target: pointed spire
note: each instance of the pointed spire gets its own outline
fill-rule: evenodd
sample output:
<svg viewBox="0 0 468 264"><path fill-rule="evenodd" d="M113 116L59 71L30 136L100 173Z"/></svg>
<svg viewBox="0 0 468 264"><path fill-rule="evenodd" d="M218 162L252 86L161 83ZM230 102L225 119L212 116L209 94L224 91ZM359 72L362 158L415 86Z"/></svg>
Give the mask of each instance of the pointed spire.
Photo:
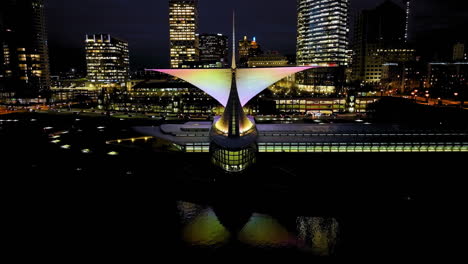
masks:
<svg viewBox="0 0 468 264"><path fill-rule="evenodd" d="M235 24L235 13L233 13L233 45L232 68L232 73L230 94L225 108L224 112L219 120L214 124L215 130L222 134L232 138L233 137L240 137L247 133L251 133L255 127L251 120L247 118L247 117L240 102L239 95L237 87L237 79L236 75L237 71L236 60L236 47Z"/></svg>
<svg viewBox="0 0 468 264"><path fill-rule="evenodd" d="M235 11L233 11L233 35L232 42L233 46L232 53L233 53L232 60L232 69L236 69L237 68L236 63L236 43L235 20Z"/></svg>

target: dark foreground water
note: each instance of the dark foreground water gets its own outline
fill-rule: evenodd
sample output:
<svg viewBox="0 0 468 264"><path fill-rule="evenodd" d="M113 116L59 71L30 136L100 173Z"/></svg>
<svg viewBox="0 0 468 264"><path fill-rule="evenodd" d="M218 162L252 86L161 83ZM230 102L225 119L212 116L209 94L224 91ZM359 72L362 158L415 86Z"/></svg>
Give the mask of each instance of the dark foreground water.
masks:
<svg viewBox="0 0 468 264"><path fill-rule="evenodd" d="M461 255L465 250L465 212L467 158L466 154L274 154L259 154L257 166L241 175L227 175L210 166L208 155L154 152L151 146L143 143L133 147L104 144L107 140L135 136L129 128L143 121L65 116L16 115L0 118L14 120L0 123L2 210L2 239L6 246L4 250L20 261L25 258L54 261L108 261L112 259L133 261L174 262L181 260L227 262L232 260L270 262L284 257L292 262L296 260L322 262L341 259L371 259L379 261L390 259L446 257ZM144 121L143 125L157 125L156 121ZM110 151L120 155L111 156Z"/></svg>

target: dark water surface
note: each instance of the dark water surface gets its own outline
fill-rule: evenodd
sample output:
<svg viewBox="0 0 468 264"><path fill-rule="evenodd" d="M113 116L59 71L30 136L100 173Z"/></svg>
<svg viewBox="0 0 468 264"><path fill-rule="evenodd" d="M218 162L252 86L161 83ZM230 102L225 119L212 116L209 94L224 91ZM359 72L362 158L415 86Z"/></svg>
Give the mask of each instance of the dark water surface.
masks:
<svg viewBox="0 0 468 264"><path fill-rule="evenodd" d="M462 218L465 202L466 154L441 153L435 154L259 154L257 165L245 173L237 175L224 174L211 166L208 155L154 152L150 144L137 144L133 147L104 144L108 140L135 137L130 127L134 125L157 125L156 121L122 121L115 119L35 115L15 115L0 118L19 121L1 122L0 126L2 194L4 198L2 231L7 251L19 260L26 257L61 261L78 260L93 261L127 257L135 261L141 258L162 262L197 259L223 261L254 258L266 261L284 257L290 260L324 261L349 258L360 259L377 257L381 259L411 257L454 256L463 252L464 244L458 241L466 224ZM51 138L59 132L61 137ZM107 155L113 151L120 155Z"/></svg>

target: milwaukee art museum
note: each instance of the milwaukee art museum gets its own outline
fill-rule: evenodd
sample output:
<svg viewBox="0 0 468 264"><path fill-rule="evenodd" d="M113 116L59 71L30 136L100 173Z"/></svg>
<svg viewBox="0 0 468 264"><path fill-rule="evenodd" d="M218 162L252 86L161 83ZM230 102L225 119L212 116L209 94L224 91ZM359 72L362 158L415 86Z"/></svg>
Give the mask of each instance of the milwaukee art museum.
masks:
<svg viewBox="0 0 468 264"><path fill-rule="evenodd" d="M243 108L249 101L268 87L281 80L293 74L319 66L268 68L260 68L238 69L236 63L235 30L233 30L233 48L232 65L230 69L158 69L148 70L165 73L183 80L194 85L218 101L225 109L223 114L215 118L213 124L188 123L184 125L168 125L157 128L149 134L166 139L181 147L185 147L190 144L196 144L198 138L205 138L200 141L209 145L209 150L212 154L212 159L215 164L227 171L232 172L241 171L254 163L256 158L258 131L253 118L246 115ZM206 132L202 135L190 134L186 138L177 133L182 131L195 133ZM321 67L330 67L335 65L330 64ZM145 132L145 128L140 128L141 132Z"/></svg>
<svg viewBox="0 0 468 264"><path fill-rule="evenodd" d="M199 88L217 100L225 109L223 114L214 118L213 122L189 122L185 124L168 124L152 127L134 127L137 132L144 135L145 140L151 137L165 142L169 145L171 150L192 153L210 153L213 164L227 172L241 172L256 162L256 153L261 152L300 152L304 153L349 152L353 153L372 152L463 152L468 151L468 145L465 144L468 134L450 131L442 132L408 130L403 127L381 124L375 125L358 120L354 123L348 124L327 124L323 123L309 124L255 124L255 118L245 114L243 107L253 98L271 85L290 75L313 68L326 67L336 67L335 64L310 65L305 67L253 68L244 69L236 67L236 48L233 40L233 47L232 66L228 69L153 69L148 71L162 72L181 79Z"/></svg>

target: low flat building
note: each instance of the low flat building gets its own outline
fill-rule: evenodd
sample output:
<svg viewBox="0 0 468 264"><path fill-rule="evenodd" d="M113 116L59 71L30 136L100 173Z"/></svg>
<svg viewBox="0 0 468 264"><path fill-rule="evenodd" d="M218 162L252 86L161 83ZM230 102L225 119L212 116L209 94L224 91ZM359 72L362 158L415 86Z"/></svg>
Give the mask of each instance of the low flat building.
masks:
<svg viewBox="0 0 468 264"><path fill-rule="evenodd" d="M223 61L213 61L189 61L185 62L180 65L180 68L185 69L205 69L218 68L222 68L225 66Z"/></svg>
<svg viewBox="0 0 468 264"><path fill-rule="evenodd" d="M267 53L269 54L265 54L254 57L250 57L247 64L249 68L254 68L259 67L257 68L270 67L283 67L288 66L288 58L278 53Z"/></svg>
<svg viewBox="0 0 468 264"><path fill-rule="evenodd" d="M257 144L259 153L282 153L286 152L295 153L370 153L374 152L385 153L410 153L453 152L468 152L468 131L438 130L433 130L425 128L411 128L393 124L381 124L357 123L333 124L318 123L314 124L257 124L258 133ZM154 127L134 127L136 131L146 136L152 136L166 141L179 151L191 153L206 153L210 151L210 131L213 122L191 122L182 125L170 124Z"/></svg>
<svg viewBox="0 0 468 264"><path fill-rule="evenodd" d="M429 63L428 76L428 81L430 92L433 96L437 96L445 98L451 98L458 99L457 96L467 98L468 96L468 62L435 62Z"/></svg>
<svg viewBox="0 0 468 264"><path fill-rule="evenodd" d="M122 111L141 111L164 115L177 115L181 114L188 115L212 115L218 106L217 102L201 90L190 84L185 82L158 80L142 81L123 93L116 95L112 95L112 102L109 106L111 110Z"/></svg>

